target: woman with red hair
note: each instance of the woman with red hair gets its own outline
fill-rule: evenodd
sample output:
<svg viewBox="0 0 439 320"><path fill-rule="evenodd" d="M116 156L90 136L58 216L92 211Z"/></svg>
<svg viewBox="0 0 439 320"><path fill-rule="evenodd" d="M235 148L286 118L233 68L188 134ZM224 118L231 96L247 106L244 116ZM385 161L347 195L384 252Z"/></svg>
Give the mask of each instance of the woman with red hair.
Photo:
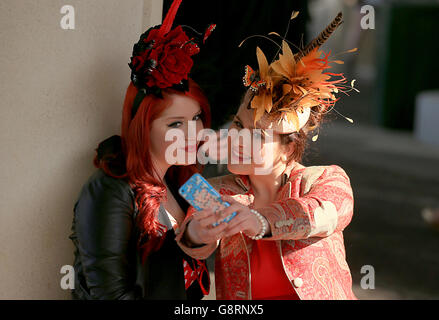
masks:
<svg viewBox="0 0 439 320"><path fill-rule="evenodd" d="M181 0L175 0L162 25L151 28L145 32L134 46L130 64L131 81L127 89L122 114L121 136L114 135L99 144L94 162L98 169L83 186L75 206L71 238L75 246L75 288L72 293L74 299L199 299L209 292L209 278L204 260L200 261L187 256L178 246L175 240L175 231L185 218L187 206L176 191L185 180L200 169L195 160L190 160L197 150L197 142L189 135L191 124L196 134L205 127L210 126L210 114L208 102L198 85L188 77L193 63L191 56L200 51L195 38L189 38L180 25L171 30L172 24ZM173 143L166 135L170 129L178 129L184 137L184 144L177 147L184 156L170 162L167 151ZM209 27L201 40L204 41L213 28Z"/></svg>

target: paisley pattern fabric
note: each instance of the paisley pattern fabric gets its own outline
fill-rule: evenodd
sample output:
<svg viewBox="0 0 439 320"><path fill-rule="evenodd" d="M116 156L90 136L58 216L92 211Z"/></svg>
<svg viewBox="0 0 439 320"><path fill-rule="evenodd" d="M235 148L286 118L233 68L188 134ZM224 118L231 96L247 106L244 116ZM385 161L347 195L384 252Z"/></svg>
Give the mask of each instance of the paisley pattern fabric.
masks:
<svg viewBox="0 0 439 320"><path fill-rule="evenodd" d="M269 206L255 209L267 219L271 228L271 235L259 241L275 241L287 276L300 299L310 300L331 299L357 299L352 291L352 278L346 259L342 230L350 223L353 213L353 196L349 178L343 169L336 165L305 167L298 164L291 173L287 182L279 191L276 201ZM215 282L217 299L247 300L251 299L250 276L251 278L250 257L253 241L241 233L214 243L197 248L189 248L180 240L186 225L191 219L190 211L178 232L176 240L180 247L188 254L197 259L206 259L217 247L215 266ZM252 208L254 199L247 176L226 175L208 180L220 193L232 195L234 199Z"/></svg>

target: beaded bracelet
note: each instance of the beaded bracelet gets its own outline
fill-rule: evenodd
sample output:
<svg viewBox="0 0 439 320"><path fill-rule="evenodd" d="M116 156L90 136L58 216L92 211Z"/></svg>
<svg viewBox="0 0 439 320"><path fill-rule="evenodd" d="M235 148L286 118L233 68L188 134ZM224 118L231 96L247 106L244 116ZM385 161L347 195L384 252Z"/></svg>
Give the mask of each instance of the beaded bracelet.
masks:
<svg viewBox="0 0 439 320"><path fill-rule="evenodd" d="M251 212L256 215L260 222L262 226L262 230L261 231L258 235L254 236L247 236L250 238L254 240L259 240L265 235L267 228L267 223L265 219L260 213L253 209L250 209Z"/></svg>

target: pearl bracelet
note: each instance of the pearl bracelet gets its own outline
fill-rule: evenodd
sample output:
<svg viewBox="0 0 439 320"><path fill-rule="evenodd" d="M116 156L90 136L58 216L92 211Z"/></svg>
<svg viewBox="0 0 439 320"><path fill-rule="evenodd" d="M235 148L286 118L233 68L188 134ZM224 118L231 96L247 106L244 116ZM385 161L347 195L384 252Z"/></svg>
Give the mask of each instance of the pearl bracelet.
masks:
<svg viewBox="0 0 439 320"><path fill-rule="evenodd" d="M250 238L254 240L259 240L265 235L267 228L267 222L266 220L260 213L253 209L250 209L251 212L256 215L260 222L262 226L262 230L261 231L258 235L254 236L247 236Z"/></svg>

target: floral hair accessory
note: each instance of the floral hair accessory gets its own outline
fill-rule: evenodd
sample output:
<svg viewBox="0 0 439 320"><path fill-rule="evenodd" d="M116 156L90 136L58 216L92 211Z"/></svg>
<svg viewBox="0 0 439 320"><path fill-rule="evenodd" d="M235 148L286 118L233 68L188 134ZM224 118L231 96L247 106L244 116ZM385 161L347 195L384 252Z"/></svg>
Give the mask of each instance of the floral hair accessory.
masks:
<svg viewBox="0 0 439 320"><path fill-rule="evenodd" d="M207 38L216 26L211 24L203 35L188 27L193 36L189 37L183 29L184 26L178 26L171 30L175 17L182 0L174 0L162 24L151 28L146 31L141 35L139 40L133 47L133 51L130 64L128 64L131 70L131 81L139 90L133 104L132 113L132 118L134 117L141 102L146 95L153 94L158 97L162 97L161 89L170 88L181 91L188 91L188 76L193 65L193 61L191 57L200 51L198 43L204 43Z"/></svg>
<svg viewBox="0 0 439 320"><path fill-rule="evenodd" d="M261 127L270 128L281 134L292 133L298 131L305 126L312 113L324 114L333 109L337 99L334 95L339 92L347 93L352 90L359 91L353 87L355 80L351 81L351 86L344 85L347 81L342 73L337 74L324 71L331 68L331 63L344 64L342 60L329 60L330 53L326 54L318 49L329 37L342 22L342 13L339 13L329 25L313 40L304 48L294 54L285 38L274 32L268 33L282 38L282 43L279 48L277 60L269 64L262 50L258 46L256 51L259 68L256 72L249 66L245 66L245 74L243 78L244 86L248 87L252 98L249 108L254 109L254 124L258 122ZM293 12L290 21L298 16L298 12ZM254 35L263 37L274 42L271 38L261 35ZM240 46L248 39L255 36L250 36L243 41ZM355 52L356 48L346 52ZM348 121L354 122L350 119L345 117Z"/></svg>

